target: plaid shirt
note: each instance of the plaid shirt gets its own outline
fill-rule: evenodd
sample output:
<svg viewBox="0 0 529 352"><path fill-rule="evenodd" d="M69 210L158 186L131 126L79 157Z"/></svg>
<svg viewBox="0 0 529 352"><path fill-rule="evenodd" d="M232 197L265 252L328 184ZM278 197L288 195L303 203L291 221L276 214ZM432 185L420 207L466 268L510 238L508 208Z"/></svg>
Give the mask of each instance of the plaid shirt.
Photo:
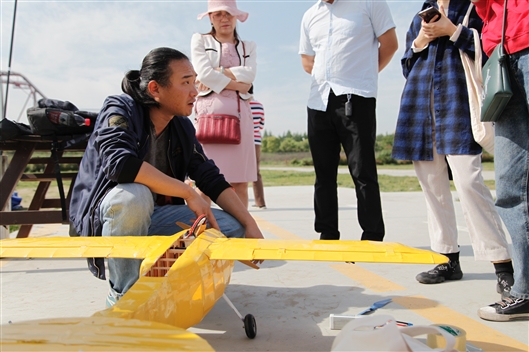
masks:
<svg viewBox="0 0 529 352"><path fill-rule="evenodd" d="M393 148L393 158L405 160L433 160L433 140L435 136L437 153L441 155L476 155L481 153L481 147L474 141L471 128L466 79L460 56L460 48L473 59L475 52L473 35L470 29L462 27L458 39L454 43L446 36L435 39L422 52L413 53L412 45L421 28L421 17L415 16L407 34L405 54L401 61L404 76L407 80L402 95ZM462 23L471 1L451 1L448 10L448 18L456 25ZM469 27L481 31L483 23L473 8L469 21ZM423 9L437 5L435 1L426 1L423 5ZM435 112L435 135L433 135L433 119L431 103Z"/></svg>

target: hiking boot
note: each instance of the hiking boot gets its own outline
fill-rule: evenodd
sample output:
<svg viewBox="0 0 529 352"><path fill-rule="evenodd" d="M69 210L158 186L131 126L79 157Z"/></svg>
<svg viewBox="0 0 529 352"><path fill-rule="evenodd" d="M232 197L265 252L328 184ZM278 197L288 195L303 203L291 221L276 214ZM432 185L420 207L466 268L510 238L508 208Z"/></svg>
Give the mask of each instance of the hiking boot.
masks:
<svg viewBox="0 0 529 352"><path fill-rule="evenodd" d="M529 299L516 298L509 295L509 297L504 298L500 301L489 306L483 307L478 310L478 316L485 320L496 321L500 322L521 319L529 319Z"/></svg>
<svg viewBox="0 0 529 352"><path fill-rule="evenodd" d="M443 264L438 265L433 269L427 272L420 273L416 276L416 280L424 284L432 284L441 283L447 280L460 280L463 276L460 266L459 261L455 262L451 262Z"/></svg>
<svg viewBox="0 0 529 352"><path fill-rule="evenodd" d="M514 283L513 273L503 272L498 274L497 275L497 292L501 294L502 298L506 298L510 296L511 286L515 284Z"/></svg>

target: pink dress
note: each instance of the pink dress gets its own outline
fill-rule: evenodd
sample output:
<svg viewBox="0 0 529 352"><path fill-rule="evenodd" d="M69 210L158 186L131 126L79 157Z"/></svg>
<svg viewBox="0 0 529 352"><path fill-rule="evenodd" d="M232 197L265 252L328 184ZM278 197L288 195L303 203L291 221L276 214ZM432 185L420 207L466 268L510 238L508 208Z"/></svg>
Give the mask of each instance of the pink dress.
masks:
<svg viewBox="0 0 529 352"><path fill-rule="evenodd" d="M238 145L214 144L202 144L207 157L213 160L229 183L253 182L257 179L255 150L253 136L253 120L249 103L250 102L240 99L241 133L241 143ZM197 115L213 113L223 113L237 116L237 92L225 89L219 94L213 92L205 97L199 97L196 103ZM234 44L228 43L223 43L220 65L226 68L240 65L238 56Z"/></svg>

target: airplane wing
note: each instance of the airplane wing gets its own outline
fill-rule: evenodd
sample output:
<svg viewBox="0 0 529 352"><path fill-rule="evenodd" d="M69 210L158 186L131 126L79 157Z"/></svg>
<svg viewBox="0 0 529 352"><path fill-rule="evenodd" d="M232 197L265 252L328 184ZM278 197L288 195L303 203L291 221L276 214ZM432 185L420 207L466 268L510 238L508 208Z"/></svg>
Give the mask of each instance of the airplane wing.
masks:
<svg viewBox="0 0 529 352"><path fill-rule="evenodd" d="M2 325L2 334L0 342L3 349L11 351L163 351L215 351L207 341L195 334L183 329L171 325L155 322L132 319L99 317L94 316L78 318L60 318L21 322L12 324Z"/></svg>
<svg viewBox="0 0 529 352"><path fill-rule="evenodd" d="M428 250L417 249L397 243L366 241L344 240L283 240L218 238L208 247L210 259L239 260L243 261L260 260L291 260L314 261L352 262L423 264L435 264L448 262L448 258L444 256Z"/></svg>
<svg viewBox="0 0 529 352"><path fill-rule="evenodd" d="M449 260L444 256L430 251L413 248L397 243L366 241L340 240L336 241L326 240L288 240L244 239L226 238L219 232L213 229L208 229L205 233L212 232L217 233L206 250L210 259L239 260L243 261L262 260L294 260L348 262L407 263L428 264L444 263ZM110 257L119 258L146 259L150 265L178 240L185 230L172 236L105 237L79 237L7 239L0 241L0 258L106 258Z"/></svg>
<svg viewBox="0 0 529 352"><path fill-rule="evenodd" d="M0 241L0 258L108 258L106 257L141 259L153 256L160 255L176 241L179 236L178 234L173 236L149 236L127 237L64 237L42 238L6 239Z"/></svg>

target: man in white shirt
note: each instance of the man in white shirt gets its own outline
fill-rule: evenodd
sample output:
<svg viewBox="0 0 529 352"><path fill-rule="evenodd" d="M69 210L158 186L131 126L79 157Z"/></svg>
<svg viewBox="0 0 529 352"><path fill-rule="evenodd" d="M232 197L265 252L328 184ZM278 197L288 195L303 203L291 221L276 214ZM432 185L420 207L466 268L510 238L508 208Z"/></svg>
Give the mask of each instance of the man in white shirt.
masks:
<svg viewBox="0 0 529 352"><path fill-rule="evenodd" d="M374 150L376 135L376 117L375 112L378 74L390 61L398 47L395 26L386 0L320 0L303 14L299 52L304 70L313 77L308 104L308 137L316 175L314 200L315 214L315 229L322 239L339 239L338 218L337 175L341 146L345 149L348 166L355 185L357 197L358 220L363 232L361 239L382 241L385 233Z"/></svg>

